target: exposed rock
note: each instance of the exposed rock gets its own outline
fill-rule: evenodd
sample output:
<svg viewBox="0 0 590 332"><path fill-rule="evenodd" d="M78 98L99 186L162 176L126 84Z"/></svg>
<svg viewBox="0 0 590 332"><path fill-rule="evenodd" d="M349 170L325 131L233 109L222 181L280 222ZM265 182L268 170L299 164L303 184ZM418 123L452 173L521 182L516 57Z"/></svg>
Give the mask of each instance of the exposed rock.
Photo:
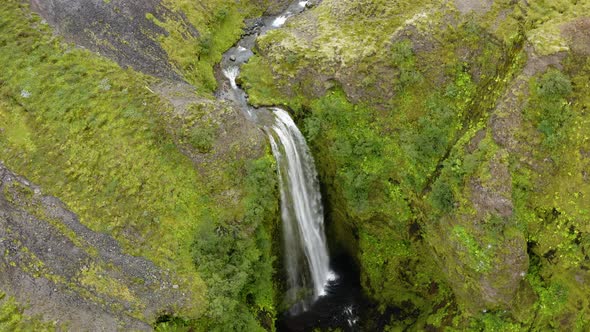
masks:
<svg viewBox="0 0 590 332"><path fill-rule="evenodd" d="M111 331L121 328L136 330L150 330L155 318L173 308L188 305L189 294L171 287L174 277L167 272L161 270L145 259L124 254L118 243L110 236L92 231L80 223L77 217L56 198L43 195L41 189L11 172L0 163L0 250L3 254L0 258L0 288L8 294L16 297L19 302L29 304L27 311L31 315L40 314L47 320L66 324L70 330Z"/></svg>
<svg viewBox="0 0 590 332"><path fill-rule="evenodd" d="M454 0L455 5L459 11L463 14L467 14L470 12L475 12L479 14L483 14L490 10L493 4L494 0Z"/></svg>
<svg viewBox="0 0 590 332"><path fill-rule="evenodd" d="M510 151L516 151L520 149L518 140L516 136L523 120L521 110L524 106L523 101L519 99L519 94L528 93L528 87L525 79L521 78L516 80L509 85L507 93L501 99L489 120L493 137L498 144Z"/></svg>
<svg viewBox="0 0 590 332"><path fill-rule="evenodd" d="M252 35L258 33L260 30L264 25L262 18L255 18L253 19L249 19L245 21L245 26L243 34L246 35Z"/></svg>
<svg viewBox="0 0 590 332"><path fill-rule="evenodd" d="M526 76L531 77L538 73L544 72L548 67L555 67L559 69L562 68L561 63L567 54L566 52L559 52L549 55L539 55L532 46L528 45L525 49L527 54L527 62L523 72Z"/></svg>
<svg viewBox="0 0 590 332"><path fill-rule="evenodd" d="M215 131L211 149L208 153L202 153L182 142L178 141L182 151L194 161L195 165L201 172L217 173L217 167L211 165L217 163L226 164L230 160L253 160L263 155L266 144L266 136L253 124L245 119L244 115L240 113L240 110L228 104L218 102L209 98L198 97L194 88L186 83L163 81L152 87L155 92L173 105L174 109L169 126L172 133L177 136L175 132L186 120L201 117L199 123L202 127L207 122Z"/></svg>
<svg viewBox="0 0 590 332"><path fill-rule="evenodd" d="M490 308L511 308L515 296L519 289L521 282L524 278L528 270L529 262L528 256L526 250L526 240L521 236L511 238L507 238L502 244L502 248L495 248L498 252L496 259L496 263L493 267L493 271L480 279L481 293L477 294L481 297L482 303Z"/></svg>
<svg viewBox="0 0 590 332"><path fill-rule="evenodd" d="M185 18L171 12L161 5L161 0L130 1L126 0L105 1L101 0L80 0L76 1L64 0L31 0L31 8L39 13L57 32L68 40L115 60L123 67L132 67L137 70L154 76L176 80L181 80L181 76L175 72L168 60L168 56L157 41L158 36L163 36L167 32L147 18L148 13L160 19L164 13L170 17L175 17L178 22L185 25L191 34L198 35L198 31L188 23Z"/></svg>
<svg viewBox="0 0 590 332"><path fill-rule="evenodd" d="M562 26L562 34L567 40L570 48L573 52L578 53L584 55L590 55L590 18L586 17L583 17L567 23Z"/></svg>
<svg viewBox="0 0 590 332"><path fill-rule="evenodd" d="M508 217L512 215L513 205L511 199L504 196L499 193L481 185L475 181L471 183L472 198L474 204L479 213L492 212L504 217Z"/></svg>
<svg viewBox="0 0 590 332"><path fill-rule="evenodd" d="M264 15L272 16L273 15L277 15L284 11L288 6L290 2L289 0L271 0L273 1L268 1L266 2L270 5L269 6L265 12Z"/></svg>
<svg viewBox="0 0 590 332"><path fill-rule="evenodd" d="M484 130L479 130L470 141L468 145L466 147L466 151L469 153L473 153L478 147L480 142L484 139L486 135L486 131Z"/></svg>

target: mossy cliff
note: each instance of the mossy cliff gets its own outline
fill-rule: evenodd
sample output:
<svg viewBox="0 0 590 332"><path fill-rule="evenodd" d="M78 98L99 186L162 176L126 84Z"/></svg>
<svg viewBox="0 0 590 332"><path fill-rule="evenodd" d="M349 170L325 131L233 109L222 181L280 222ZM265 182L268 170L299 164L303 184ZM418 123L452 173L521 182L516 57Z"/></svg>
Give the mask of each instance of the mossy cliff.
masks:
<svg viewBox="0 0 590 332"><path fill-rule="evenodd" d="M380 320L366 319L364 329L373 330L385 318L388 330L585 330L589 329L590 173L590 92L590 4L586 1L547 0L533 1L326 0L258 40L257 54L244 68L240 82L248 91L251 102L261 105L285 105L292 111L310 142L325 189L330 235L356 258L365 292L379 305ZM0 12L0 210L0 329L149 330L245 331L274 329L278 296L276 291L278 202L276 175L264 136L228 104L215 100L215 64L240 35L246 19L279 9L285 1L89 0L4 0Z"/></svg>
<svg viewBox="0 0 590 332"><path fill-rule="evenodd" d="M278 200L273 161L263 134L243 119L238 110L214 99L214 65L223 51L238 39L246 18L279 6L281 2L167 1L34 1L6 0L0 8L0 156L0 290L7 294L0 318L0 327L28 329L29 324L75 330L123 330L176 329L213 331L274 329L276 295L273 278L276 247L273 238L278 222ZM110 58L103 57L77 46L86 47Z"/></svg>
<svg viewBox="0 0 590 332"><path fill-rule="evenodd" d="M571 330L582 331L590 328L589 277L590 149L589 93L590 57L589 40L590 4L585 1L425 1L347 1L325 0L316 7L289 21L285 27L269 33L257 41L257 55L244 68L240 80L254 103L261 105L285 105L293 111L312 148L328 200L331 231L345 243L360 265L364 290L381 305L382 313L393 313L388 324L391 330Z"/></svg>

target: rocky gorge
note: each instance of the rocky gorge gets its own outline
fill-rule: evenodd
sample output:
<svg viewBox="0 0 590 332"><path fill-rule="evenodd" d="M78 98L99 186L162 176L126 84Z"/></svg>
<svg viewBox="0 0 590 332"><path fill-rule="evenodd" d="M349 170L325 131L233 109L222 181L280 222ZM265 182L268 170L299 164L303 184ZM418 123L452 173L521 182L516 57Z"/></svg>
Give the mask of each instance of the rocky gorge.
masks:
<svg viewBox="0 0 590 332"><path fill-rule="evenodd" d="M258 35L267 18L279 15L290 5L287 1L91 0L6 0L0 11L0 248L0 330L130 330L243 331L287 329L276 321L286 310L279 181L268 138L233 102L221 98L228 84L221 67L224 53L246 35L254 38L253 54L242 67L236 82L247 94L248 103L258 108L280 106L290 113L306 138L318 172L329 248L357 281L364 309L357 330L500 331L587 330L588 319L590 154L588 104L590 69L590 2L569 0L519 1L433 1L335 0L311 1L304 12L285 18L284 25ZM298 326L311 331L313 323ZM327 329L347 326L314 326Z"/></svg>

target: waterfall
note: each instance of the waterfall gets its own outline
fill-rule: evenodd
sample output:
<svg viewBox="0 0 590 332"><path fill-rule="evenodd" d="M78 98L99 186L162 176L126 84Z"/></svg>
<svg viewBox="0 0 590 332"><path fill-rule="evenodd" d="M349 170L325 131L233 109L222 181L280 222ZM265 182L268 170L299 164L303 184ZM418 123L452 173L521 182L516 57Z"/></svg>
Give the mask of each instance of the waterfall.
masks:
<svg viewBox="0 0 590 332"><path fill-rule="evenodd" d="M287 112L279 108L273 108L271 113L268 108L255 109L249 104L247 94L237 85L236 80L240 72L240 68L253 54L251 50L254 46L255 36L245 35L237 44L225 53L221 65L223 74L229 82L229 87L226 83L219 93L220 98L230 101L244 112L249 120L253 121L266 131L269 136L273 154L276 159L280 186L282 226L283 230L285 264L288 290L286 296L287 303L294 304L290 312L294 314L308 310L311 304L321 296L325 295L329 284L337 278L330 268L330 263L324 230L324 218L318 179L313 159L303 136ZM288 18L306 9L307 1L296 1L281 15L267 18L265 25L258 32L262 33L277 28L285 24Z"/></svg>
<svg viewBox="0 0 590 332"><path fill-rule="evenodd" d="M275 122L267 131L269 135L273 153L276 159L281 191L281 208L285 250L285 262L287 273L289 290L287 296L290 301L297 302L305 291L311 288L313 293L310 299L314 300L325 294L328 282L334 279L335 275L330 271L329 258L324 231L323 210L319 185L313 159L303 136L287 112L279 108L274 108ZM308 302L302 301L303 310L307 309Z"/></svg>
<svg viewBox="0 0 590 332"><path fill-rule="evenodd" d="M223 70L223 73L230 82L231 87L234 91L238 89L236 82L237 77L239 74L239 67L235 66L233 66Z"/></svg>
<svg viewBox="0 0 590 332"><path fill-rule="evenodd" d="M282 27L280 26L284 25L289 16L287 15L283 15L278 17L273 21L272 26L275 28Z"/></svg>

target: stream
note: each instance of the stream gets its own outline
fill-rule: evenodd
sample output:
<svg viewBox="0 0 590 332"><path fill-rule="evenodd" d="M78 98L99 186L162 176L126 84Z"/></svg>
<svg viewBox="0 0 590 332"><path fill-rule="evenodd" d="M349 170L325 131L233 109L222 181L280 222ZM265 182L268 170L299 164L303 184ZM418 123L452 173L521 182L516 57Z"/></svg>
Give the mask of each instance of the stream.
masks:
<svg viewBox="0 0 590 332"><path fill-rule="evenodd" d="M276 160L281 194L281 214L283 234L282 241L285 255L284 260L285 271L279 274L284 277L287 288L284 298L289 308L277 319L277 331L310 331L317 328L339 328L345 331L355 331L359 329L360 318L364 310L363 299L358 272L351 258L341 253L330 253L325 235L324 214L318 178L313 159L303 136L286 110L276 107L255 108L248 103L248 95L235 83L242 65L254 55L252 51L258 37L273 29L279 28L287 22L289 18L306 10L309 1L294 1L282 14L256 19L250 24L239 41L223 55L220 67L223 76L218 75L219 87L216 97L230 102L237 106L248 120L253 122L267 134Z"/></svg>

